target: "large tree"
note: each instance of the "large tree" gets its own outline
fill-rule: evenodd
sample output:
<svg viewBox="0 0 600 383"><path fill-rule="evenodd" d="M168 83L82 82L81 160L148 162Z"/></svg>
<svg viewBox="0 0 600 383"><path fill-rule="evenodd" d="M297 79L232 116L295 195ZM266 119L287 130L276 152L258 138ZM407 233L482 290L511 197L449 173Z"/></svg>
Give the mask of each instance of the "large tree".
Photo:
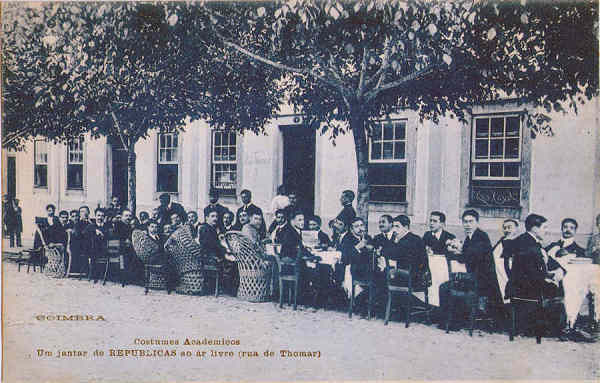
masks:
<svg viewBox="0 0 600 383"><path fill-rule="evenodd" d="M421 118L436 120L444 114L462 119L473 104L488 102L510 96L528 108L527 121L535 133L547 128L547 119L537 112L569 109L577 111L577 104L598 94L598 3L593 0L565 1L530 1L512 2L459 0L444 2L425 0L400 1L364 0L355 1L321 0L293 0L254 4L216 3L190 4L198 16L194 18L203 44L229 49L229 55L262 65L266 69L279 71L281 78L272 85L282 99L294 106L310 120L320 122L323 131L329 131L333 139L341 133L351 132L354 140L358 173L357 209L360 216L367 217L369 198L368 169L368 141L373 121L388 118L389 114L404 109L415 110Z"/></svg>
<svg viewBox="0 0 600 383"><path fill-rule="evenodd" d="M55 141L66 141L88 131L93 137L110 136L119 140L128 152L128 198L130 207L135 213L136 203L135 144L153 131L176 131L184 128L188 119L208 118L215 127L243 126L248 130L260 131L280 102L265 84L269 84L269 71L257 71L232 57L226 62L220 59L224 53L217 47L192 45L195 21L192 14L175 3L154 3L123 2L119 3L47 3L3 5L2 20L3 28L2 55L3 147L21 148L30 137L42 136Z"/></svg>

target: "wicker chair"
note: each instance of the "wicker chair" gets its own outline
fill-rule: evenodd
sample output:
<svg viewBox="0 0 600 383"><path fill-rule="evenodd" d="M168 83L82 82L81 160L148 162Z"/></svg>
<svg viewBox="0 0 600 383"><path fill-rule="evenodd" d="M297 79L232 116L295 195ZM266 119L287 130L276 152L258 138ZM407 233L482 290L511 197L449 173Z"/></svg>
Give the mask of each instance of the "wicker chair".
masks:
<svg viewBox="0 0 600 383"><path fill-rule="evenodd" d="M144 282L145 294L147 294L150 289L161 290L166 290L170 295L169 274L170 269L168 264L162 263L158 263L153 258L160 254L161 250L156 242L151 239L147 232L135 229L132 233L132 243L136 256L144 264Z"/></svg>
<svg viewBox="0 0 600 383"><path fill-rule="evenodd" d="M240 232L230 231L225 234L225 239L236 260L238 266L240 281L238 292L238 297L251 302L264 302L270 300L271 294L270 290L273 264L266 259L264 252L260 247L253 243Z"/></svg>
<svg viewBox="0 0 600 383"><path fill-rule="evenodd" d="M165 244L165 249L170 255L170 260L178 277L178 283L175 289L176 293L190 295L200 295L204 294L206 290L203 266L202 252L199 244L195 242L190 229L188 225L182 225L169 237Z"/></svg>

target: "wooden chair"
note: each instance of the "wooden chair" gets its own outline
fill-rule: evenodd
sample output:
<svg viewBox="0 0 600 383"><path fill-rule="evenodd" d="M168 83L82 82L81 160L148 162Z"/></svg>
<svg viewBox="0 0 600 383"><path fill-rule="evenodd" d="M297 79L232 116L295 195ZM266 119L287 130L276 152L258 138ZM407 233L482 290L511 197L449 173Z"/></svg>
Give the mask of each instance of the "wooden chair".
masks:
<svg viewBox="0 0 600 383"><path fill-rule="evenodd" d="M94 258L89 257L89 278L90 280L96 265L104 266L104 270L102 284L105 285L109 275L110 268L110 264L119 264L119 270L124 260L124 256L122 252L121 240L117 239L112 239L107 241L107 251L103 254L99 254ZM125 285L125 281L120 271L117 279L124 288ZM96 278L93 282L97 282Z"/></svg>
<svg viewBox="0 0 600 383"><path fill-rule="evenodd" d="M27 265L27 273L29 273L30 267L33 267L33 271L36 272L36 267L39 266L40 272L43 272L44 266L44 246L46 246L45 239L39 225L35 224L35 232L40 238L42 242L40 247L21 250L19 256L16 260L18 267L18 273L22 265Z"/></svg>
<svg viewBox="0 0 600 383"><path fill-rule="evenodd" d="M74 276L79 278L80 281L81 279L84 275L89 274L89 270L86 271L88 272L71 272L72 262L73 257L71 249L71 232L67 230L67 241L66 250L68 258L68 263L66 275L67 278ZM89 261L88 263L88 269L89 267Z"/></svg>
<svg viewBox="0 0 600 383"><path fill-rule="evenodd" d="M392 298L394 294L400 294L405 298L406 303L403 307L405 311L406 317L405 327L408 328L411 320L411 316L416 315L425 314L427 319L427 323L431 323L428 293L428 287L415 287L413 282L412 273L412 265L409 265L409 269L403 269L392 267L390 267L388 259L386 257L386 282L388 294L384 324L387 325L390 319ZM428 308L415 308L413 311L412 302L414 292L424 292L425 296L425 302ZM399 283L403 285L398 285Z"/></svg>
<svg viewBox="0 0 600 383"><path fill-rule="evenodd" d="M355 279L353 274L351 273L352 282L351 287L351 295L350 299L348 312L349 318L352 318L354 304L355 294L355 287L358 286L368 289L368 306L367 308L368 312L367 319L370 320L371 316L372 309L375 290L375 262L376 254L373 249L370 254L371 260L370 260L368 269L366 273L366 278Z"/></svg>
<svg viewBox="0 0 600 383"><path fill-rule="evenodd" d="M560 304L564 301L564 297L544 298L543 294L540 293L537 297L527 297L511 296L510 300L511 312L511 326L509 332L509 340L513 341L517 331L517 308L519 307L530 306L534 308L534 322L535 320L534 332L536 339L536 343L540 344L547 322L546 313L546 309L556 304Z"/></svg>
<svg viewBox="0 0 600 383"><path fill-rule="evenodd" d="M275 247L275 259L278 267L279 293L279 305L281 309L283 307L284 287L289 284L288 291L288 306L293 301L293 309L297 310L297 299L300 280L300 271L302 255L300 248L298 248L296 259L292 260L286 259L282 259L279 252L279 248ZM292 269L292 273L283 273L283 268Z"/></svg>

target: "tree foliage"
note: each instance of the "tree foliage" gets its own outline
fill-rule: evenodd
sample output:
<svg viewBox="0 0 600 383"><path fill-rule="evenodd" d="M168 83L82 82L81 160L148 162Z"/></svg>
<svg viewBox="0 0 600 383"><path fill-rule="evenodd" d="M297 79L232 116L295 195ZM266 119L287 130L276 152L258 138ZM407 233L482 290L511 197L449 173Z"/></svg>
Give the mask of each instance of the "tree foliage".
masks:
<svg viewBox="0 0 600 383"><path fill-rule="evenodd" d="M346 1L293 0L249 5L205 3L202 8L212 26L214 44L230 48L231 55L245 55L247 59L281 71L281 80L275 83L283 97L310 120L322 123L322 130L330 132L332 138L349 131L353 132L358 168L358 209L363 218L367 216L369 195L367 180L368 170L367 143L372 121L387 118L390 113L404 109L416 110L421 118L436 121L444 114L464 119L473 105L509 97L524 105L524 115L534 132L548 132L548 118L538 111L562 111L566 108L577 111L577 104L598 94L598 4L594 1L532 1L510 2L490 1L370 0Z"/></svg>

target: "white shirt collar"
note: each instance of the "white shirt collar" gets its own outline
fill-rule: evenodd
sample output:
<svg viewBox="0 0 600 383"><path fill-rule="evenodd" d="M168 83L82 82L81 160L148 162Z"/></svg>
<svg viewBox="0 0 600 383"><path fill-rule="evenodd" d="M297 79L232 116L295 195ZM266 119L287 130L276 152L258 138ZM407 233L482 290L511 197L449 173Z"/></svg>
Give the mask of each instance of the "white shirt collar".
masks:
<svg viewBox="0 0 600 383"><path fill-rule="evenodd" d="M561 239L563 242L563 248L569 247L570 245L574 243L574 237L570 237L572 238L564 239L566 238L561 238Z"/></svg>

